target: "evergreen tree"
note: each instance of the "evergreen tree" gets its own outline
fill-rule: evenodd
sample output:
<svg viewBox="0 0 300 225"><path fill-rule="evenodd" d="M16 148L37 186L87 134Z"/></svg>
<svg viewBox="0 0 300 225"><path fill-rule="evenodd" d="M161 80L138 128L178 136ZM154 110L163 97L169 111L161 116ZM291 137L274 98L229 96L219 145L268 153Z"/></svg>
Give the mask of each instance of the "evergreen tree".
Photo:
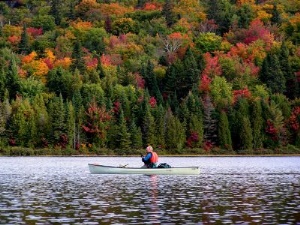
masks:
<svg viewBox="0 0 300 225"><path fill-rule="evenodd" d="M225 111L223 109L220 114L220 117L218 127L218 136L220 147L224 149L231 150L232 150L232 146L231 133L229 128L229 124L227 115Z"/></svg>
<svg viewBox="0 0 300 225"><path fill-rule="evenodd" d="M248 28L251 21L253 20L254 16L254 12L253 7L249 4L244 4L237 10L237 14L239 17L238 24L240 28L244 28L246 29Z"/></svg>
<svg viewBox="0 0 300 225"><path fill-rule="evenodd" d="M72 64L72 68L74 72L76 68L77 69L81 72L84 72L85 68L85 64L83 56L82 45L80 41L78 40L76 40L72 54L72 57L74 60Z"/></svg>
<svg viewBox="0 0 300 225"><path fill-rule="evenodd" d="M240 149L244 149L250 151L252 151L253 145L253 141L252 130L250 121L248 117L242 117L241 120L240 135L241 144Z"/></svg>
<svg viewBox="0 0 300 225"><path fill-rule="evenodd" d="M272 93L284 93L286 90L286 85L285 87L286 80L282 71L280 67L279 61L277 55L273 53L268 53L266 57L263 62L262 67L260 74L260 78L262 82L266 83L267 87L269 87Z"/></svg>
<svg viewBox="0 0 300 225"><path fill-rule="evenodd" d="M289 50L287 47L285 42L283 42L280 49L279 57L278 57L280 64L280 68L282 72L285 79L286 83L285 82L286 89L284 93L289 99L293 99L296 98L299 87L296 77L292 71L291 66L291 64L289 58Z"/></svg>
<svg viewBox="0 0 300 225"><path fill-rule="evenodd" d="M129 130L130 136L130 140L132 144L132 148L137 149L139 149L143 147L142 132L140 127L137 127L135 122L133 118L130 124Z"/></svg>
<svg viewBox="0 0 300 225"><path fill-rule="evenodd" d="M59 97L55 97L50 101L49 108L49 121L51 125L50 130L51 128L49 140L54 146L60 146L60 140L63 134L65 134L66 127L65 120L66 116L65 115L65 109L63 100L62 95L59 95Z"/></svg>
<svg viewBox="0 0 300 225"><path fill-rule="evenodd" d="M160 148L165 148L165 129L166 131L165 122L166 124L165 117L165 111L162 105L158 105L158 107L156 107L155 116L154 115L155 121L155 134L157 146L162 147Z"/></svg>
<svg viewBox="0 0 300 225"><path fill-rule="evenodd" d="M40 95L35 96L33 100L33 110L35 111L35 115L37 132L37 138L36 142L37 146L42 147L47 147L48 145L47 135L48 135L50 130L49 117L45 101L43 95L40 94Z"/></svg>
<svg viewBox="0 0 300 225"><path fill-rule="evenodd" d="M272 24L275 24L280 25L282 23L282 19L279 11L278 8L277 4L274 4L271 14L272 14L271 20L270 18Z"/></svg>
<svg viewBox="0 0 300 225"><path fill-rule="evenodd" d="M181 151L179 150L182 150L185 144L186 137L185 134L185 130L183 126L177 117L173 115L172 111L169 109L166 113L166 134L165 136L166 148L171 150L171 152L177 153Z"/></svg>
<svg viewBox="0 0 300 225"><path fill-rule="evenodd" d="M207 93L204 97L203 102L203 106L204 110L203 115L203 123L204 135L203 137L205 142L208 142L214 145L217 143L217 121L215 109L212 103L210 96Z"/></svg>
<svg viewBox="0 0 300 225"><path fill-rule="evenodd" d="M21 54L25 54L25 55L29 53L30 53L29 38L27 31L27 27L26 24L24 24L23 29L21 36L21 40L19 44L19 53Z"/></svg>
<svg viewBox="0 0 300 225"><path fill-rule="evenodd" d="M152 146L156 146L155 129L155 121L153 116L151 112L149 104L146 104L145 107L145 113L143 119L143 136L144 144L151 144Z"/></svg>
<svg viewBox="0 0 300 225"><path fill-rule="evenodd" d="M50 12L53 17L54 17L55 21L55 23L56 25L60 25L61 21L63 16L61 10L61 1L59 0L52 0L51 3L51 8Z"/></svg>
<svg viewBox="0 0 300 225"><path fill-rule="evenodd" d="M20 90L20 86L18 72L17 65L14 57L13 57L10 62L6 78L6 87L8 90L10 95L10 99L15 98L17 98L16 97Z"/></svg>
<svg viewBox="0 0 300 225"><path fill-rule="evenodd" d="M162 15L164 16L168 27L170 27L174 24L176 23L177 19L176 15L175 14L173 11L174 5L173 0L166 0L164 6L163 4Z"/></svg>
<svg viewBox="0 0 300 225"><path fill-rule="evenodd" d="M9 123L8 123L10 119L12 111L12 108L9 102L8 97L8 93L4 95L4 97L3 101L0 101L0 146L2 147L6 144L7 136L7 127Z"/></svg>
<svg viewBox="0 0 300 225"><path fill-rule="evenodd" d="M68 140L68 146L73 147L75 150L76 144L76 132L75 134L76 129L76 125L75 110L71 101L68 101L66 105L66 116L65 120L66 128L66 133Z"/></svg>
<svg viewBox="0 0 300 225"><path fill-rule="evenodd" d="M128 130L124 116L123 111L124 110L121 110L119 116L118 125L118 129L116 137L117 139L117 144L118 148L122 149L123 150L129 149L131 145L130 132L129 134Z"/></svg>
<svg viewBox="0 0 300 225"><path fill-rule="evenodd" d="M187 130L189 131L188 134L189 139L188 140L192 141L192 147L201 147L203 142L203 124L202 117L201 115L192 113L189 120L188 124L188 128Z"/></svg>
<svg viewBox="0 0 300 225"><path fill-rule="evenodd" d="M263 124L262 109L261 102L262 101L258 100L254 102L251 118L252 118L253 136L253 148L256 149L261 149L263 146Z"/></svg>

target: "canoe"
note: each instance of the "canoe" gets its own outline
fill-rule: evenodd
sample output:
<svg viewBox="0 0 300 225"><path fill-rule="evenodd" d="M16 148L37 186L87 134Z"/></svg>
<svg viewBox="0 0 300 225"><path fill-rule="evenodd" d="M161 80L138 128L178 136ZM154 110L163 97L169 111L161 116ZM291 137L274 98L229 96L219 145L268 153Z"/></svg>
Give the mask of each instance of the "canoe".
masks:
<svg viewBox="0 0 300 225"><path fill-rule="evenodd" d="M199 175L200 171L200 168L196 166L186 167L181 167L161 168L151 168L131 167L124 167L122 166L118 167L112 166L108 166L96 164L88 164L89 168L91 174L134 174L155 175Z"/></svg>

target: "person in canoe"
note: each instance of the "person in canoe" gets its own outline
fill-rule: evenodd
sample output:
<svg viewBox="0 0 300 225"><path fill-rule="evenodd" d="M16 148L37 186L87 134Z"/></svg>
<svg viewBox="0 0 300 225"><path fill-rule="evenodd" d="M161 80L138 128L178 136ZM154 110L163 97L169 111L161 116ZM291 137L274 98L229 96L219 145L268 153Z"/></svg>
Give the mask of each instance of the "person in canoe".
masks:
<svg viewBox="0 0 300 225"><path fill-rule="evenodd" d="M142 154L142 161L144 162L144 166L143 167L151 168L155 168L157 167L158 157L157 153L153 151L153 148L149 143L146 149L146 156L143 156Z"/></svg>

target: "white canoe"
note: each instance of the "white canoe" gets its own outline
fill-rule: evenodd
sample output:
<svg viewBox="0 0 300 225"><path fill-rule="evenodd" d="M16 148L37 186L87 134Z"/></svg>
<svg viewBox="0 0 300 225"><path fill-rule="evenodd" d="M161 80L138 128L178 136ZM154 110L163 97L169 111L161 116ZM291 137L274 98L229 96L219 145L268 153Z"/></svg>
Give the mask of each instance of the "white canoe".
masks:
<svg viewBox="0 0 300 225"><path fill-rule="evenodd" d="M96 164L88 164L89 168L91 174L135 174L156 175L199 175L200 171L200 168L196 166L188 167L181 167L161 168L154 168L122 167L107 166Z"/></svg>

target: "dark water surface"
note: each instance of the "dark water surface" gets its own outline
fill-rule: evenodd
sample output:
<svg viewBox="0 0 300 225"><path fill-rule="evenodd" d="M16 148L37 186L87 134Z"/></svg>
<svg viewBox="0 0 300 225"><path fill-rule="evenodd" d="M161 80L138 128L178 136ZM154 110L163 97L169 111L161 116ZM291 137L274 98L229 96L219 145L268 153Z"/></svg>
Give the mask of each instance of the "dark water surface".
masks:
<svg viewBox="0 0 300 225"><path fill-rule="evenodd" d="M141 166L140 157L98 157L94 158L78 157L0 157L0 224L24 224L28 225L39 224L43 225L48 224L300 224L300 157L161 157L159 162L166 162L173 166L180 166L199 165L201 169L201 174L197 176L163 176L127 175L91 175L88 170L87 163L99 163L107 165L117 165Z"/></svg>

